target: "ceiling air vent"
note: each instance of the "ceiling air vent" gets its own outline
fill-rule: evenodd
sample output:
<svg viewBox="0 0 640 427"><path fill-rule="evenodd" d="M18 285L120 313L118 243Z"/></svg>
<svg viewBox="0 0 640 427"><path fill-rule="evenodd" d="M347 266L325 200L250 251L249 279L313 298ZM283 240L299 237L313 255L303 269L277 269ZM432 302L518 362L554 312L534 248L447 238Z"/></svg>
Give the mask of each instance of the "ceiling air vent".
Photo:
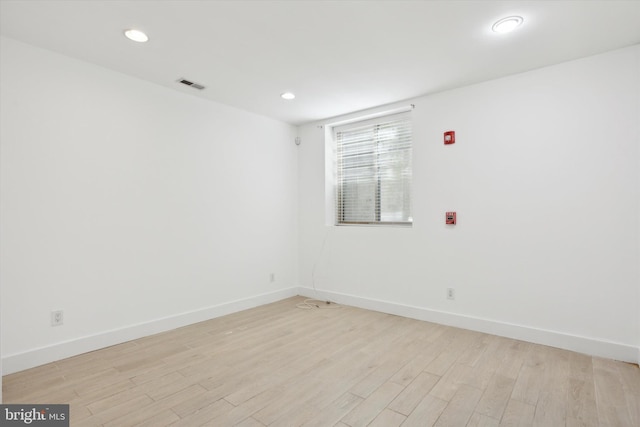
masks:
<svg viewBox="0 0 640 427"><path fill-rule="evenodd" d="M196 83L190 81L185 79L179 79L178 82L184 84L193 88L201 90L205 88L203 85Z"/></svg>

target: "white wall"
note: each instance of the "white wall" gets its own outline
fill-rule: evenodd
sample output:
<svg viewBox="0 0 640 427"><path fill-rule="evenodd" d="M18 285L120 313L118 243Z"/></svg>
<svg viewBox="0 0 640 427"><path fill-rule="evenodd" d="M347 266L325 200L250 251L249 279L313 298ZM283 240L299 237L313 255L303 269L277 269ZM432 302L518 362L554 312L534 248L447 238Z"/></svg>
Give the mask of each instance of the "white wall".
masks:
<svg viewBox="0 0 640 427"><path fill-rule="evenodd" d="M640 345L639 256L639 131L640 46L625 49L408 101L414 105L414 228L333 227L325 225L325 197L324 130L310 123L299 130L303 141L299 154L300 188L300 282L310 296L314 285L322 295L347 303L636 362ZM444 226L445 211L458 211L458 226ZM455 130L457 143L444 147L442 139L445 130ZM446 300L445 288L456 288L456 301Z"/></svg>
<svg viewBox="0 0 640 427"><path fill-rule="evenodd" d="M638 351L637 362L640 366L640 280L638 280L638 290L637 294L638 304L638 337L637 341L638 345ZM640 127L640 85L637 85L637 94L636 103L637 107L636 112L636 122L638 127ZM638 185L637 196L640 200L640 143L639 141L638 154L638 167L637 171ZM637 241L638 247L638 267L640 270L640 206L638 212L638 221L639 237ZM636 54L636 68L640 70L640 54ZM640 130L637 130L638 134L640 134Z"/></svg>
<svg viewBox="0 0 640 427"><path fill-rule="evenodd" d="M1 273L2 351L4 374L66 356L296 294L297 278L297 166L296 127L167 89L3 37L0 48L1 134ZM50 327L50 311L64 309L64 326ZM272 271L276 276L275 284L269 282Z"/></svg>

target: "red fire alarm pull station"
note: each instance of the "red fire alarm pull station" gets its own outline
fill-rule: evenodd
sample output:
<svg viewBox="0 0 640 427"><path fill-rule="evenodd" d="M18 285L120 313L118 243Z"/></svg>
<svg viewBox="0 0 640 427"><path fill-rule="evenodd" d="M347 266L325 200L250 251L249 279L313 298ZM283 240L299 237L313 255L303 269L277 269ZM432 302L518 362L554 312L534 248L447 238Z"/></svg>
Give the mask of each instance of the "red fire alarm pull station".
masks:
<svg viewBox="0 0 640 427"><path fill-rule="evenodd" d="M456 212L446 212L446 224L449 225L455 225L456 223Z"/></svg>
<svg viewBox="0 0 640 427"><path fill-rule="evenodd" d="M444 143L445 145L454 144L455 142L455 131L447 131L445 132L444 133Z"/></svg>

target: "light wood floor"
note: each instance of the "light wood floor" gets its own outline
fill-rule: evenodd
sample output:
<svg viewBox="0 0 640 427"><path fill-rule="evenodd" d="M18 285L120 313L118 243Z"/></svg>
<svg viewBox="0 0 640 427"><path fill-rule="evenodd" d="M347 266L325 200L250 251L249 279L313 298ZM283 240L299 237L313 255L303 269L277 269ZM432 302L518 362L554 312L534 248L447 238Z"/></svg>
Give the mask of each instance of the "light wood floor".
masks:
<svg viewBox="0 0 640 427"><path fill-rule="evenodd" d="M302 310L295 307L300 298L294 298L67 359L4 377L3 388L4 403L70 403L72 426L273 426L503 426L640 426L640 370L637 366L533 344L355 308Z"/></svg>

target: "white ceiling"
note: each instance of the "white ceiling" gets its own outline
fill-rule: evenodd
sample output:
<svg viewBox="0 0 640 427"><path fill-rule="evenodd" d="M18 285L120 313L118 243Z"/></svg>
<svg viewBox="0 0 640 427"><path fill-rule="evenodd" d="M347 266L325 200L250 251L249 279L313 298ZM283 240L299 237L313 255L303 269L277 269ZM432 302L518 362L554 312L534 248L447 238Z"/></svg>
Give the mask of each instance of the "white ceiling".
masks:
<svg viewBox="0 0 640 427"><path fill-rule="evenodd" d="M0 0L0 30L3 35L93 63L167 87L295 124L321 119L529 70L634 44L640 43L640 0L614 1L248 1L164 0L160 1L78 0ZM506 35L494 34L489 27L498 19L513 14L525 17L525 22L516 32ZM132 43L123 36L123 29L140 28L150 36L147 44ZM179 77L205 85L207 89L199 91L177 83ZM279 94L290 90L298 96L295 101L283 101Z"/></svg>

